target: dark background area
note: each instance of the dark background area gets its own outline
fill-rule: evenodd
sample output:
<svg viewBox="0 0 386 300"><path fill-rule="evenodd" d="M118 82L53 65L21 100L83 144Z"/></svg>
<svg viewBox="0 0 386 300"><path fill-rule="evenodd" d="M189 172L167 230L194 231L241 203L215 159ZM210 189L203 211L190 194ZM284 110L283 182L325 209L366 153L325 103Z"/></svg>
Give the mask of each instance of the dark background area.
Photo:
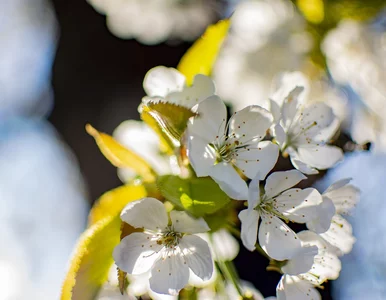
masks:
<svg viewBox="0 0 386 300"><path fill-rule="evenodd" d="M165 43L154 46L143 45L134 40L121 40L112 35L108 30L105 24L105 17L99 14L84 0L53 0L60 28L60 34L55 62L53 69L53 84L55 96L55 105L49 119L75 154L77 158L88 188L90 203L94 201L103 193L121 184L116 174L116 169L102 155L95 144L94 140L87 134L84 128L88 122L99 130L110 134L123 120L139 118L137 108L144 93L142 86L143 79L147 71L154 66L161 65L176 67L181 57L189 47L190 43L182 43L169 45ZM241 247L240 254L235 262L242 278L252 282L265 296L274 295L276 286L281 275L274 272L267 272L265 268L269 262L257 253L252 253ZM330 299L328 286L324 291L320 291L323 295L323 299Z"/></svg>

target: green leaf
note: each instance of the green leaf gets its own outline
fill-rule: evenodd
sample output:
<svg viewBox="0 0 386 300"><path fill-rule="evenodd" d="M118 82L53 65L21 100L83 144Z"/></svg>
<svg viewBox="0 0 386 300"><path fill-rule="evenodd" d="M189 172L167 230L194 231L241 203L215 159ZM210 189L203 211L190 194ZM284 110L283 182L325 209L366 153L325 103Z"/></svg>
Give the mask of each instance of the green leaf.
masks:
<svg viewBox="0 0 386 300"><path fill-rule="evenodd" d="M165 152L173 152L173 149L180 146L180 140L187 126L189 118L197 115L188 108L171 103L165 102L150 102L143 105L142 109L141 118L158 134L168 150L170 150Z"/></svg>
<svg viewBox="0 0 386 300"><path fill-rule="evenodd" d="M164 197L178 207L187 211L198 217L208 214L212 214L219 210L229 203L230 199L210 177L195 178L189 179L183 179L177 176L171 175L166 175L158 178L157 183L161 193Z"/></svg>
<svg viewBox="0 0 386 300"><path fill-rule="evenodd" d="M86 300L93 300L107 279L109 271L113 263L112 253L115 246L119 243L121 238L133 232L135 229L127 225L123 227L120 217L120 212L128 202L137 200L146 196L147 192L143 186L132 186L126 185L117 188L104 194L96 203L90 213L89 218L89 226L86 231L82 234L75 248L62 288L61 300L79 299Z"/></svg>
<svg viewBox="0 0 386 300"><path fill-rule="evenodd" d="M84 300L93 300L98 294L100 287L107 281L108 273L113 263L112 253L114 248L120 241L120 227L121 221L119 216L102 219L94 224L85 231L80 238L77 245L72 259L70 263L70 267L65 279L62 289L61 300L81 299Z"/></svg>
<svg viewBox="0 0 386 300"><path fill-rule="evenodd" d="M115 166L119 168L129 168L135 171L146 182L151 182L155 180L155 173L151 166L141 157L136 154L130 150L126 148L119 143L112 137L104 133L99 132L89 124L87 124L86 129L87 133L91 135L95 140L100 150L105 157Z"/></svg>

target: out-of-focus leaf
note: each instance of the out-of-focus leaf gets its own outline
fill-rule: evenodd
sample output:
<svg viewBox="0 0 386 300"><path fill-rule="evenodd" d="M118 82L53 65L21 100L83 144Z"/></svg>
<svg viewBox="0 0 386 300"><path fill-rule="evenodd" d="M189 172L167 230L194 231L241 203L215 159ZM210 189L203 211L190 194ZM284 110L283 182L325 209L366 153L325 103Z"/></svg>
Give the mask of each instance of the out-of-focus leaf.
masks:
<svg viewBox="0 0 386 300"><path fill-rule="evenodd" d="M299 9L303 14L305 17L309 22L317 24L323 21L324 17L324 5L323 0L297 0L297 5Z"/></svg>
<svg viewBox="0 0 386 300"><path fill-rule="evenodd" d="M88 123L86 126L86 131L92 136L93 136L100 150L107 159L115 166L121 168L129 168L135 171L143 180L147 182L151 182L155 180L155 173L149 164L142 158L133 152L123 146L119 143L113 138L109 135L99 132Z"/></svg>
<svg viewBox="0 0 386 300"><path fill-rule="evenodd" d="M78 299L87 300L93 300L98 293L100 288L107 281L109 270L113 263L112 253L114 248L120 241L120 227L121 221L118 215L114 217L110 216L99 221L91 226L81 235L72 258L69 269L62 287L61 300L74 300Z"/></svg>
<svg viewBox="0 0 386 300"><path fill-rule="evenodd" d="M170 151L172 152L174 148L179 146L181 137L187 127L187 123L189 118L195 115L190 109L172 103L164 102L158 102L156 103L150 102L145 105L143 105L142 110L141 117L160 137L168 146Z"/></svg>
<svg viewBox="0 0 386 300"><path fill-rule="evenodd" d="M212 214L219 210L229 203L230 199L210 177L187 179L183 179L177 176L169 175L158 177L157 183L161 193L165 198L178 207L188 211L198 217L204 216L206 214Z"/></svg>
<svg viewBox="0 0 386 300"><path fill-rule="evenodd" d="M180 61L177 68L181 73L185 75L187 84L190 85L193 81L194 75L200 74L209 75L211 72L221 46L229 30L230 24L230 20L226 19L208 27L205 32L191 47L185 54Z"/></svg>
<svg viewBox="0 0 386 300"><path fill-rule="evenodd" d="M102 285L106 282L110 268L113 263L112 253L114 248L119 242L122 237L127 235L135 230L128 225L123 227L120 218L120 213L124 206L131 201L137 200L146 196L146 189L142 186L132 186L126 185L117 188L102 195L91 211L89 217L89 227L81 236L75 249L62 289L61 300L79 299L86 300L92 300L97 294Z"/></svg>
<svg viewBox="0 0 386 300"><path fill-rule="evenodd" d="M138 200L146 196L147 194L146 189L141 185L124 185L109 191L103 194L96 202L90 212L89 217L89 226L93 225L102 219L111 216L115 216L119 215L122 210L128 202Z"/></svg>

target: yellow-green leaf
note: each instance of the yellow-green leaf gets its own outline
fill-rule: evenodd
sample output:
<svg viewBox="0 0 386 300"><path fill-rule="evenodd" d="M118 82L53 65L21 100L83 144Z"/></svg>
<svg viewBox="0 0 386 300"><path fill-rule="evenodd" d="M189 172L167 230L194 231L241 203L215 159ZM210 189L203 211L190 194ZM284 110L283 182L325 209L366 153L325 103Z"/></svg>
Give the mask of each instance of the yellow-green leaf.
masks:
<svg viewBox="0 0 386 300"><path fill-rule="evenodd" d="M131 201L137 200L146 196L146 189L142 186L133 186L125 185L103 194L94 206L89 215L89 228L82 235L79 240L74 252L67 275L63 284L61 300L68 300L73 299L92 300L98 292L107 279L109 270L113 262L112 253L114 248L120 241L122 234L127 235L135 229L126 225L124 232L121 226L120 213L124 206Z"/></svg>
<svg viewBox="0 0 386 300"><path fill-rule="evenodd" d="M104 133L99 132L88 123L86 126L86 131L92 136L93 136L100 150L105 157L115 166L121 168L129 168L135 171L143 180L147 182L151 182L155 180L155 173L149 164L141 157L123 146L119 143L112 137Z"/></svg>
<svg viewBox="0 0 386 300"><path fill-rule="evenodd" d="M180 61L177 68L181 73L185 75L187 83L190 85L193 81L194 76L198 74L210 75L221 46L229 30L230 24L230 20L226 19L208 27L205 32L192 46L185 54Z"/></svg>
<svg viewBox="0 0 386 300"><path fill-rule="evenodd" d="M113 263L112 253L114 248L120 241L120 227L121 221L118 215L114 217L110 216L101 220L94 224L85 231L80 238L77 245L72 259L70 263L70 267L64 281L62 288L61 300L75 300L79 299L86 300L93 300L98 293L100 288L107 280L109 271Z"/></svg>
<svg viewBox="0 0 386 300"><path fill-rule="evenodd" d="M157 178L157 184L161 193L165 198L178 207L188 211L198 217L208 214L212 214L219 210L229 203L230 199L210 177L206 177L185 179L172 175L165 175Z"/></svg>
<svg viewBox="0 0 386 300"><path fill-rule="evenodd" d="M173 152L174 147L178 147L180 144L180 139L187 126L188 119L196 114L186 107L167 102L158 102L156 103L150 102L145 105L142 108L141 118L155 131L168 147L169 152Z"/></svg>
<svg viewBox="0 0 386 300"><path fill-rule="evenodd" d="M94 205L90 212L89 217L89 226L93 225L102 219L111 216L115 216L119 215L122 210L128 202L138 200L146 196L147 194L146 189L141 185L124 185L109 191L103 194Z"/></svg>

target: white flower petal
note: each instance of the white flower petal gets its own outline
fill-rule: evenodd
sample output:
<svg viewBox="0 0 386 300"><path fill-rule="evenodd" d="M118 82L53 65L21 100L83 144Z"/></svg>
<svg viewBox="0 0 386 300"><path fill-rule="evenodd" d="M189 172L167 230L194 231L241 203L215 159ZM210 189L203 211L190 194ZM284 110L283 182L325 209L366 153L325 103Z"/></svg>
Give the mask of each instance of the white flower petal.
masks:
<svg viewBox="0 0 386 300"><path fill-rule="evenodd" d="M308 229L315 232L319 234L326 232L330 227L332 218L335 214L335 207L333 203L329 198L323 197L323 202L317 206L317 214L318 214L317 218L310 220L306 222L306 225Z"/></svg>
<svg viewBox="0 0 386 300"><path fill-rule="evenodd" d="M250 183L249 182L248 193L248 208L252 209L255 208L260 201L260 189L259 182L260 184L259 178L259 174L257 174L255 178L254 177Z"/></svg>
<svg viewBox="0 0 386 300"><path fill-rule="evenodd" d="M321 284L325 281L331 279L333 280L337 278L341 269L341 263L339 259L336 254L332 252L327 242L319 235L313 232L309 231L303 231L298 233L298 236L301 241L303 246L317 246L319 250L317 254L314 259L314 263L309 272L305 274L302 274L302 277L317 285Z"/></svg>
<svg viewBox="0 0 386 300"><path fill-rule="evenodd" d="M143 86L145 91L148 96L152 97L157 96L164 97L168 94L175 91L181 91L185 84L185 77L177 70L173 68L169 68L162 66L158 66L148 71L144 79Z"/></svg>
<svg viewBox="0 0 386 300"><path fill-rule="evenodd" d="M329 186L323 194L323 195L326 194L331 191L339 189L342 187L343 187L348 184L349 184L352 179L353 178L346 178L339 180Z"/></svg>
<svg viewBox="0 0 386 300"><path fill-rule="evenodd" d="M283 128L280 124L278 124L276 125L271 127L271 131L273 136L274 136L277 143L281 149L286 145L287 139L287 135Z"/></svg>
<svg viewBox="0 0 386 300"><path fill-rule="evenodd" d="M331 225L328 231L320 235L324 240L334 247L334 252L339 256L350 253L355 242L355 239L352 233L352 227L349 222L339 215L335 215L332 220Z"/></svg>
<svg viewBox="0 0 386 300"><path fill-rule="evenodd" d="M248 187L246 183L240 176L237 172L232 165L225 163L218 163L210 169L210 175L217 183L224 192L231 198L238 200L248 200Z"/></svg>
<svg viewBox="0 0 386 300"><path fill-rule="evenodd" d="M122 210L121 215L121 219L125 222L136 228L144 228L152 230L162 230L167 227L168 223L168 218L166 210L162 202L154 198L143 198L137 201L131 202Z"/></svg>
<svg viewBox="0 0 386 300"><path fill-rule="evenodd" d="M185 259L181 252L176 253L166 254L155 262L151 272L150 285L150 289L155 292L160 294L164 294L177 295L180 290L185 287L188 282L189 278L189 268Z"/></svg>
<svg viewBox="0 0 386 300"><path fill-rule="evenodd" d="M269 108L271 113L273 117L273 119L275 123L279 122L279 121L281 117L281 108L275 101L271 100L270 101L270 106Z"/></svg>
<svg viewBox="0 0 386 300"><path fill-rule="evenodd" d="M222 100L217 96L211 96L197 105L194 109L198 114L198 116L191 118L188 124L188 135L193 135L198 136L208 143L212 143L216 138L224 135L226 123L227 114L226 107Z"/></svg>
<svg viewBox="0 0 386 300"><path fill-rule="evenodd" d="M329 146L325 145L321 146L315 146L311 146L299 147L297 153L298 151L299 160L304 163L312 167L322 170L327 169L332 167L341 160L343 159L343 152L340 148L333 146Z"/></svg>
<svg viewBox="0 0 386 300"><path fill-rule="evenodd" d="M292 124L296 121L295 119L298 113L299 109L299 103L298 99L301 94L303 93L304 89L305 88L301 87L297 86L289 93L284 102L281 110L282 120L283 127L288 130Z"/></svg>
<svg viewBox="0 0 386 300"><path fill-rule="evenodd" d="M196 219L190 216L184 211L176 211L174 210L170 212L170 216L174 230L174 231L182 233L194 234L197 233L203 233L209 231L210 229L207 224L203 218Z"/></svg>
<svg viewBox="0 0 386 300"><path fill-rule="evenodd" d="M235 161L235 165L249 178L253 178L259 173L259 179L264 180L266 176L272 169L275 165L277 161L279 153L279 149L277 145L269 141L262 141L256 145L252 145L243 149L238 150L236 156Z"/></svg>
<svg viewBox="0 0 386 300"><path fill-rule="evenodd" d="M300 142L306 143L306 138L312 138L316 136L320 131L326 128L331 125L334 121L336 117L333 113L332 108L324 103L320 102L306 106L302 112L300 117L292 126L290 130L292 136L297 136L296 140Z"/></svg>
<svg viewBox="0 0 386 300"><path fill-rule="evenodd" d="M211 242L212 246L215 250L214 259L222 261L231 261L238 255L239 251L239 244L233 235L229 233L226 229L221 229L211 234L212 238Z"/></svg>
<svg viewBox="0 0 386 300"><path fill-rule="evenodd" d="M360 197L360 190L352 185L346 184L346 185L335 188L334 189L332 185L324 194L323 192L323 197L327 197L332 200L335 206L337 214L349 214L350 212L355 206L358 202ZM337 186L341 182L336 182Z"/></svg>
<svg viewBox="0 0 386 300"><path fill-rule="evenodd" d="M135 232L123 238L118 246L116 246L113 253L113 257L116 264L119 268L128 273L136 275L145 273L150 270L154 263L159 257L159 252L163 246L157 244L156 240L152 239L150 235L143 233Z"/></svg>
<svg viewBox="0 0 386 300"><path fill-rule="evenodd" d="M211 278L213 271L213 261L210 249L209 248L208 243L199 237L194 235L186 235L179 241L179 246L190 269L199 277L203 280L207 280Z"/></svg>
<svg viewBox="0 0 386 300"><path fill-rule="evenodd" d="M300 251L293 257L281 268L282 270L285 274L294 275L298 275L306 272L310 270L314 262L314 258L318 253L318 247L316 246L303 246Z"/></svg>
<svg viewBox="0 0 386 300"><path fill-rule="evenodd" d="M165 97L166 101L187 107L191 108L202 101L211 96L215 94L215 87L213 82L211 78L201 74L199 74L194 77L193 85L184 88L181 92L177 92L171 93Z"/></svg>
<svg viewBox="0 0 386 300"><path fill-rule="evenodd" d="M276 290L277 296L277 300L322 300L321 296L317 290L315 289L313 285L306 281L301 279L297 276L283 275L278 285Z"/></svg>
<svg viewBox="0 0 386 300"><path fill-rule="evenodd" d="M246 209L241 211L240 211L239 215L238 215L241 222L241 239L243 243L243 244L248 250L253 251L254 251L256 247L255 246L257 239L258 223L259 219L259 215L257 211L253 209Z"/></svg>
<svg viewBox="0 0 386 300"><path fill-rule="evenodd" d="M288 171L274 172L266 179L265 190L265 194L267 198L272 198L278 195L282 192L296 185L302 180L308 178L300 172L296 170L290 170Z"/></svg>
<svg viewBox="0 0 386 300"><path fill-rule="evenodd" d="M304 223L308 221L316 218L319 216L318 209L318 205L322 203L323 199L319 192L315 188L300 189L291 189L284 192L275 198L276 200L277 210L285 216L292 221L299 223Z"/></svg>
<svg viewBox="0 0 386 300"><path fill-rule="evenodd" d="M210 145L199 136L192 135L188 137L188 155L190 162L198 177L207 176L209 175L209 170L214 164L216 160L216 154L213 148L209 146Z"/></svg>
<svg viewBox="0 0 386 300"><path fill-rule="evenodd" d="M300 72L284 72L278 75L273 82L274 88L275 91L271 97L279 106L282 106L285 99L291 91L292 91L297 87L303 87L305 90L302 96L299 100L301 99L300 104L304 102L306 94L309 92L309 88L310 82L304 74Z"/></svg>
<svg viewBox="0 0 386 300"><path fill-rule="evenodd" d="M259 243L262 248L268 255L274 259L279 260L284 260L289 259L295 255L301 248L301 244L300 240L294 232L285 224L278 217L272 216L263 215L259 230Z"/></svg>
<svg viewBox="0 0 386 300"><path fill-rule="evenodd" d="M248 106L232 115L229 121L229 135L234 139L238 140L241 146L245 144L251 143L252 141L256 142L262 140L265 136L267 131L272 124L273 120L272 114L268 111L262 107L255 105L251 105L253 106Z"/></svg>
<svg viewBox="0 0 386 300"><path fill-rule="evenodd" d="M293 151L291 152L289 152L291 162L294 167L298 170L304 174L311 175L317 174L320 173L316 169L309 166L298 159L298 155Z"/></svg>

